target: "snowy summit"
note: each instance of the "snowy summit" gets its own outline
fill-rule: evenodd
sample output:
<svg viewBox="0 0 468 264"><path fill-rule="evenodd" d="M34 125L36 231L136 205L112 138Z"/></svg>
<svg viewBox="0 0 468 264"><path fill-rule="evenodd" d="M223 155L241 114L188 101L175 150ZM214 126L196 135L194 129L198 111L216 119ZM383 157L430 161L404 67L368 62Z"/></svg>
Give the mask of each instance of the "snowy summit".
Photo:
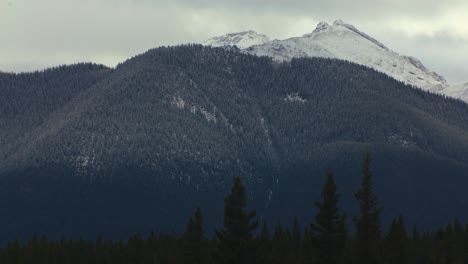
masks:
<svg viewBox="0 0 468 264"><path fill-rule="evenodd" d="M449 86L443 77L427 68L417 58L401 55L393 51L378 41L355 27L340 20L336 20L332 25L321 21L312 32L299 37L295 37L283 40L270 40L265 36L252 31L230 34L210 39L205 44L213 46L231 46L235 45L244 52L255 55L272 57L276 61L289 61L294 58L303 57L312 57L333 58L348 61L369 67L381 72L385 73L395 79L405 83L431 92L438 93L468 101L468 89L465 85Z"/></svg>
<svg viewBox="0 0 468 264"><path fill-rule="evenodd" d="M249 31L227 34L222 36L214 37L204 42L204 44L208 46L218 47L227 46L236 46L240 49L244 49L255 45L259 45L264 44L271 40L265 35L261 34L251 30Z"/></svg>
<svg viewBox="0 0 468 264"><path fill-rule="evenodd" d="M427 69L421 62L414 58L410 57L402 56L397 53L392 51L383 44L352 26L340 20L336 20L332 26L325 22L321 22L312 33L306 34L301 37L297 37L284 40L273 41L265 44L248 48L246 52L257 55L270 56L275 60L282 61L287 61L297 57L316 57L333 58L350 61L358 64L370 67L378 71L383 72L402 82L429 90L434 89L435 86L442 88L447 86L445 79L441 76Z"/></svg>

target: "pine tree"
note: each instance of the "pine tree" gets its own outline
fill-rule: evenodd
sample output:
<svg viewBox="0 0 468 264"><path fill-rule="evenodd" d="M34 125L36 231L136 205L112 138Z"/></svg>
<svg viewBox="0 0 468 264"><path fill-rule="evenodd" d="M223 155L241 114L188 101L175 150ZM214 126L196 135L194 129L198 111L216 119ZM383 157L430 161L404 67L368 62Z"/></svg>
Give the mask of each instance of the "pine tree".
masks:
<svg viewBox="0 0 468 264"><path fill-rule="evenodd" d="M256 215L255 211L249 212L250 213L245 212L246 202L246 198L245 189L241 182L240 177L235 177L231 191L224 201L224 226L222 230L215 232L219 241L218 249L215 256L218 263L235 264L249 264L255 262L255 243L252 232L257 228L258 222L254 220Z"/></svg>
<svg viewBox="0 0 468 264"><path fill-rule="evenodd" d="M291 251L291 235L288 230L283 228L282 224L278 224L276 227L273 235L271 244L272 244L271 258L270 263L273 264L290 263Z"/></svg>
<svg viewBox="0 0 468 264"><path fill-rule="evenodd" d="M302 232L301 227L299 221L297 217L294 217L293 227L292 232L292 241L293 245L294 255L298 256L300 254L302 245Z"/></svg>
<svg viewBox="0 0 468 264"><path fill-rule="evenodd" d="M141 234L136 234L138 235L131 236L128 240L127 244L127 248L128 252L127 251L128 262L136 264L140 264L144 263L144 248L145 244Z"/></svg>
<svg viewBox="0 0 468 264"><path fill-rule="evenodd" d="M259 240L263 242L269 242L270 240L270 235L266 222L264 221L262 225L261 231L260 233Z"/></svg>
<svg viewBox="0 0 468 264"><path fill-rule="evenodd" d="M206 263L206 254L204 254L203 244L204 238L203 224L201 210L200 208L197 208L193 217L190 217L188 221L185 233L183 235L182 240L184 255L184 263L191 264L199 264Z"/></svg>
<svg viewBox="0 0 468 264"><path fill-rule="evenodd" d="M416 224L413 225L412 234L412 240L415 242L419 242L420 238L420 234L419 232Z"/></svg>
<svg viewBox="0 0 468 264"><path fill-rule="evenodd" d="M317 263L330 264L339 263L343 261L344 250L346 245L347 231L344 214L340 214L337 206L339 195L337 192L337 188L333 178L333 173L328 170L326 177L326 181L321 194L321 201L315 203L315 205L318 209L318 212L315 218L315 222L311 226L311 230L314 232L312 244L317 253Z"/></svg>
<svg viewBox="0 0 468 264"><path fill-rule="evenodd" d="M465 253L466 243L464 243L464 231L462 225L459 220L459 219L456 218L453 223L453 232L454 230L453 242L454 252L456 261L454 262L462 263L464 258L463 256Z"/></svg>
<svg viewBox="0 0 468 264"><path fill-rule="evenodd" d="M385 255L386 263L391 264L404 264L409 262L408 253L408 240L403 220L403 216L401 214L398 219L393 220L391 224L387 235L385 239Z"/></svg>
<svg viewBox="0 0 468 264"><path fill-rule="evenodd" d="M355 196L359 203L360 209L360 213L359 217L355 219L356 229L356 252L357 262L361 264L376 264L381 262L380 235L381 237L380 219L380 215L382 208L379 204L376 196L372 190L372 175L370 169L370 158L369 154L366 154L364 159L362 171L363 176L360 188L356 193Z"/></svg>
<svg viewBox="0 0 468 264"><path fill-rule="evenodd" d="M271 263L270 258L271 260L271 240L269 231L266 222L264 221L262 225L262 226L259 237L257 238L258 244L258 248L257 252L256 263L261 264L269 264Z"/></svg>
<svg viewBox="0 0 468 264"><path fill-rule="evenodd" d="M408 251L408 263L415 264L421 264L429 262L424 258L426 257L425 253L427 252L427 246L425 245L427 241L420 233L418 229L416 224L414 224L412 229L412 233L411 237L410 244Z"/></svg>

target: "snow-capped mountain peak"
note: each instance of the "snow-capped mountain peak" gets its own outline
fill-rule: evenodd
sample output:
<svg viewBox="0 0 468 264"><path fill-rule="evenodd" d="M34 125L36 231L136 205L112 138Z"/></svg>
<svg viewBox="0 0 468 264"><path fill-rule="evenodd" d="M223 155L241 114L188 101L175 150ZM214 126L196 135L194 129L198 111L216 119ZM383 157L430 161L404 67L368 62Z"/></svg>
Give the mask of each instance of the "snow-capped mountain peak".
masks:
<svg viewBox="0 0 468 264"><path fill-rule="evenodd" d="M229 46L236 46L241 49L244 49L251 46L257 45L264 44L270 41L267 35L260 34L254 31L250 30L246 31L237 33L232 33L212 38L204 42L205 45L210 46L216 47Z"/></svg>
<svg viewBox="0 0 468 264"><path fill-rule="evenodd" d="M336 26L342 25L345 23L340 19L338 19L334 21L333 25Z"/></svg>
<svg viewBox="0 0 468 264"><path fill-rule="evenodd" d="M345 23L340 19L336 19L332 25L330 25L326 22L320 22L312 33L305 34L303 37L312 38L318 34L334 34L343 35L352 33L365 39L373 43L383 49L389 51L387 47L375 39L363 32L357 29L357 28L350 24Z"/></svg>
<svg viewBox="0 0 468 264"><path fill-rule="evenodd" d="M387 47L376 39L361 31L352 25L338 19L331 25L326 22L320 22L312 32L299 37L295 37L283 40L270 40L267 36L251 31L229 34L211 39L205 42L205 45L216 46L237 46L242 52L260 56L272 57L276 61L289 61L294 58L305 57L316 57L340 59L366 66L387 74L395 79L410 85L429 91L446 95L468 101L468 87L464 84L449 86L442 76L425 67L422 62L415 58L398 54Z"/></svg>
<svg viewBox="0 0 468 264"><path fill-rule="evenodd" d="M339 59L370 67L378 71L385 73L394 78L405 83L422 88L426 90L442 90L447 87L447 83L443 77L429 70L418 60L414 58L400 55L388 48L383 44L367 34L357 29L357 28L338 19L331 25L326 22L320 22L312 33L305 34L301 37L290 38L285 40L274 40L261 45L258 45L245 49L244 52L261 56L269 56L278 61L288 61L294 58L301 57L318 57Z"/></svg>
<svg viewBox="0 0 468 264"><path fill-rule="evenodd" d="M313 32L313 33L317 33L324 30L328 29L331 26L326 22L323 21L319 23L316 28ZM303 36L305 37L310 34L306 34L306 35Z"/></svg>

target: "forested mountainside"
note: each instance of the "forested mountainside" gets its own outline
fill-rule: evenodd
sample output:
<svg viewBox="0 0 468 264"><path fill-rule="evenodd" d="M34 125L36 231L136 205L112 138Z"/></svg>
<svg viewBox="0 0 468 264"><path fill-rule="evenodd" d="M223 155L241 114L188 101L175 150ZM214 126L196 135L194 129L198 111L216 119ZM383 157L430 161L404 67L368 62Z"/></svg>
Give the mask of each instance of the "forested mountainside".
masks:
<svg viewBox="0 0 468 264"><path fill-rule="evenodd" d="M32 74L0 74L1 127L0 138L0 203L7 213L0 221L0 232L6 239L42 231L52 235L94 236L99 233L112 237L125 236L132 232L155 228L166 230L179 227L194 207L199 206L207 212L206 220L210 227L221 220L216 217L222 209L221 198L233 177L239 175L245 179L252 204L265 219L282 222L306 213L323 180L323 172L332 167L343 192L344 206L353 210L350 200L359 180L360 162L365 151L372 155L377 190L389 215L393 216L400 211L406 214L410 222L420 219L423 225L443 224L450 218L468 216L463 209L468 201L463 187L468 181L468 104L413 88L368 68L339 60L312 58L274 64L270 58L253 56L218 48L191 45L158 48L132 58L113 69L88 64L63 67Z"/></svg>
<svg viewBox="0 0 468 264"><path fill-rule="evenodd" d="M100 65L88 64L78 64L73 66L62 66L44 71L27 74L12 74L0 73L0 128L0 146L4 147L6 143L16 140L37 126L41 125L50 115L62 107L77 95L101 80L110 72L110 69ZM6 154L5 149L2 148L1 155Z"/></svg>

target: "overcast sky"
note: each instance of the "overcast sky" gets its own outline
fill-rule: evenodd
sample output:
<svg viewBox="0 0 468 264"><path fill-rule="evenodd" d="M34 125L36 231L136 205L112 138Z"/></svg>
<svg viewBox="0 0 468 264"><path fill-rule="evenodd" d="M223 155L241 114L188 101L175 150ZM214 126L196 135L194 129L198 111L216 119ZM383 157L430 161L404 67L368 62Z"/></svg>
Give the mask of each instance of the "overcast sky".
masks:
<svg viewBox="0 0 468 264"><path fill-rule="evenodd" d="M61 64L89 61L112 66L132 56L158 46L201 42L213 36L251 29L277 39L299 36L314 30L318 22L325 21L330 23L339 18L372 36L399 53L419 58L427 67L443 75L451 83L468 80L468 0L462 0L239 0L35 0L0 0L0 71L29 71Z"/></svg>

